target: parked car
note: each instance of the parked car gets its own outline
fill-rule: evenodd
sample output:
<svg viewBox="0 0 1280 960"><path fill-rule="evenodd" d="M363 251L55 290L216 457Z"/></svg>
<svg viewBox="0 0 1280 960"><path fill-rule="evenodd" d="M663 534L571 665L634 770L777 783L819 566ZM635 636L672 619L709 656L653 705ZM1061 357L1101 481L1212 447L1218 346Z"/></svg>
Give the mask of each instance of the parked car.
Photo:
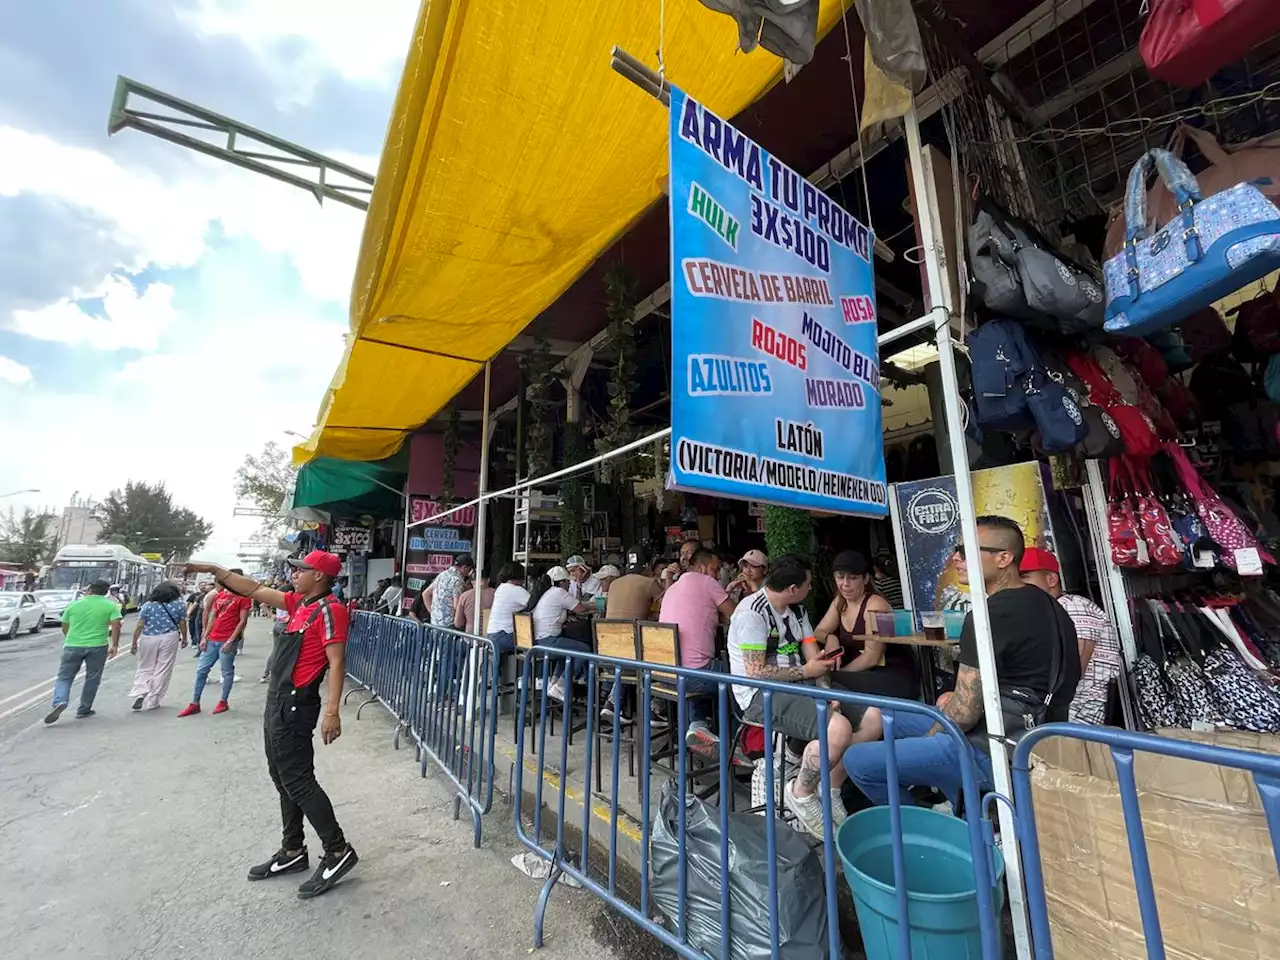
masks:
<svg viewBox="0 0 1280 960"><path fill-rule="evenodd" d="M44 589L35 591L33 596L45 606L44 625L60 625L62 614L66 608L77 596L77 590Z"/></svg>
<svg viewBox="0 0 1280 960"><path fill-rule="evenodd" d="M35 634L42 628L46 613L45 606L30 592L5 592L0 594L0 635L14 640L24 628Z"/></svg>

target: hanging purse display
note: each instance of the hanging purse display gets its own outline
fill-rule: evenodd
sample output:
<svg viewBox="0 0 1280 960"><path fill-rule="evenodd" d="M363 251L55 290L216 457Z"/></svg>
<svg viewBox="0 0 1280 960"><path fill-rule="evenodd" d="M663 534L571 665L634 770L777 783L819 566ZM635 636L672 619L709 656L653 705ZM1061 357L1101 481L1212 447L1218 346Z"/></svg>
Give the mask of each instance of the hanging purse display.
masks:
<svg viewBox="0 0 1280 960"><path fill-rule="evenodd" d="M1019 318L1040 329L1057 334L1072 335L1099 328L1103 321L1102 289L1099 283L1086 272L1052 251L1047 243L1028 225L1006 213L985 197L978 201L969 231L969 256L973 293L986 307L996 313Z"/></svg>
<svg viewBox="0 0 1280 960"><path fill-rule="evenodd" d="M1251 183L1243 183L1204 199L1189 169L1165 149L1153 149L1144 154L1130 172L1126 197L1126 241L1121 253L1107 260L1104 269L1107 302L1105 330L1137 337L1173 324L1280 267L1280 210ZM1152 165L1178 200L1181 215L1149 237L1146 225L1144 181Z"/></svg>
<svg viewBox="0 0 1280 960"><path fill-rule="evenodd" d="M1127 464L1135 494L1134 506L1140 533L1148 549L1150 562L1160 567L1171 568L1181 565L1184 555L1184 547L1159 499L1155 495L1152 482L1144 467Z"/></svg>
<svg viewBox="0 0 1280 960"><path fill-rule="evenodd" d="M1228 316L1234 315L1236 320L1232 342L1232 354L1238 360L1245 362L1256 362L1280 353L1280 292L1265 291L1228 312Z"/></svg>
<svg viewBox="0 0 1280 960"><path fill-rule="evenodd" d="M1167 728L1185 727L1189 725L1181 713L1166 672L1168 657L1160 636L1161 630L1147 601L1139 600L1134 605L1138 654L1132 669L1140 717L1146 729L1151 731Z"/></svg>
<svg viewBox="0 0 1280 960"><path fill-rule="evenodd" d="M1184 87L1198 87L1222 67L1239 59L1254 47L1280 32L1280 5L1273 0L1151 0L1150 12L1139 42L1140 54L1152 77Z"/></svg>
<svg viewBox="0 0 1280 960"><path fill-rule="evenodd" d="M1126 488L1122 458L1114 457L1109 461L1109 480L1107 516L1109 548L1111 561L1117 567L1135 569L1143 568L1149 564L1149 551L1140 533L1140 527Z"/></svg>
<svg viewBox="0 0 1280 960"><path fill-rule="evenodd" d="M1148 459L1159 451L1159 442L1155 426L1140 410L1123 402L1119 393L1093 357L1080 352L1066 352L1063 357L1071 370L1087 385L1090 400L1107 412L1120 434L1124 452L1133 458Z"/></svg>
<svg viewBox="0 0 1280 960"><path fill-rule="evenodd" d="M1161 638L1172 655L1166 664L1165 669L1179 713L1188 727L1199 724L1215 726L1223 721L1223 715L1209 686L1203 663L1203 654L1199 647L1178 630L1164 605L1157 601L1148 601L1161 628Z"/></svg>
<svg viewBox="0 0 1280 960"><path fill-rule="evenodd" d="M1164 443L1164 449L1172 460L1180 482L1192 500L1208 535L1221 549L1221 562L1232 570L1237 569L1240 552L1252 549L1257 551L1261 560L1271 564L1275 563L1274 557L1261 545L1240 519L1203 480L1177 443Z"/></svg>

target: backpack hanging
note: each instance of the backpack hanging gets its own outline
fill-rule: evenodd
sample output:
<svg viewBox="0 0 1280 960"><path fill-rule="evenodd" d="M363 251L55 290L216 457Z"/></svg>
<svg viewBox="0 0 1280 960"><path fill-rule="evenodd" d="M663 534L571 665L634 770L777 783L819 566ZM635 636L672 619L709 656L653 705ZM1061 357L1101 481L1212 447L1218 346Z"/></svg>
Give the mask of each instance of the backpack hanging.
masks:
<svg viewBox="0 0 1280 960"><path fill-rule="evenodd" d="M1144 383L1153 391L1158 390L1169 377L1169 369L1161 353L1153 345L1142 339L1129 337L1120 337L1116 345L1116 352L1125 362L1127 366L1138 373Z"/></svg>
<svg viewBox="0 0 1280 960"><path fill-rule="evenodd" d="M1103 321L1103 291L1097 279L1053 251L1048 243L1029 225L1008 214L985 197L978 201L969 230L969 259L974 297L995 313L1020 318L1045 331L1063 335L1074 335L1099 328Z"/></svg>
<svg viewBox="0 0 1280 960"><path fill-rule="evenodd" d="M1219 313L1213 306L1207 306L1196 311L1182 321L1179 328L1188 353L1192 362L1198 364L1215 357L1228 353L1232 347L1232 334Z"/></svg>
<svg viewBox="0 0 1280 960"><path fill-rule="evenodd" d="M1067 352L1063 355L1070 368L1088 386L1090 400L1105 410L1119 429L1125 452L1130 456L1142 459L1151 458L1160 448L1154 424L1138 409L1122 402L1122 398L1093 357L1079 352Z"/></svg>
<svg viewBox="0 0 1280 960"><path fill-rule="evenodd" d="M1280 353L1280 292L1264 292L1241 304L1227 315L1235 314L1236 322L1232 342L1232 353L1236 359L1244 362L1257 361Z"/></svg>

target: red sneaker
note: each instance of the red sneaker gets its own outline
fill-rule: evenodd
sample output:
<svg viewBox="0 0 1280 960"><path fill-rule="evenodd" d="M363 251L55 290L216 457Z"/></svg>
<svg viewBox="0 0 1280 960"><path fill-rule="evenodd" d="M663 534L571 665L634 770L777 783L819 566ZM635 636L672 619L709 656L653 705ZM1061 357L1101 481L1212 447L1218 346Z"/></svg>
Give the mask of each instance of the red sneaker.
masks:
<svg viewBox="0 0 1280 960"><path fill-rule="evenodd" d="M189 716L200 713L201 709L198 703L193 702L188 704L188 706L181 710L177 716L180 718Z"/></svg>
<svg viewBox="0 0 1280 960"><path fill-rule="evenodd" d="M213 714L219 714L225 712L229 709L228 703L224 700L220 700L215 706L212 711Z"/></svg>

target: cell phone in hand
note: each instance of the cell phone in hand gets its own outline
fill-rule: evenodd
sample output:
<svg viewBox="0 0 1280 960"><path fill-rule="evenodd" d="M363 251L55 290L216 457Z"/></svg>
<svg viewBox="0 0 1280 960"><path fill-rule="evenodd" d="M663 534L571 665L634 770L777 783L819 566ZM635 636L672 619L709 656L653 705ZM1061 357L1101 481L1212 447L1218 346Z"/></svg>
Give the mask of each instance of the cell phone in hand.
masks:
<svg viewBox="0 0 1280 960"><path fill-rule="evenodd" d="M825 652L820 655L820 659L829 660L834 660L837 664L842 660L844 652L842 648L838 648L834 650Z"/></svg>

